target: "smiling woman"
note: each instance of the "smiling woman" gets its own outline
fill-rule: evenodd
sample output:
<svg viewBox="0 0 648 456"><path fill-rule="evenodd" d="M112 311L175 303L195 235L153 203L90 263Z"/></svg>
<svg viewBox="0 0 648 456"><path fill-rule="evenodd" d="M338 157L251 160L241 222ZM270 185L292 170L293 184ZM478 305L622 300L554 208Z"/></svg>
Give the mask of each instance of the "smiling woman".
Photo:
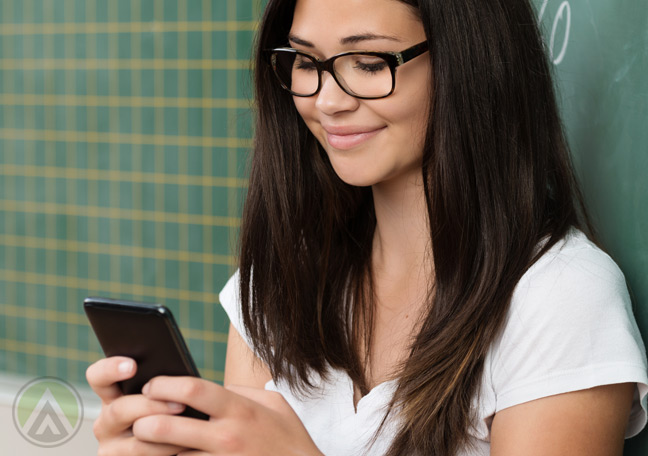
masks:
<svg viewBox="0 0 648 456"><path fill-rule="evenodd" d="M383 75L372 74L372 78L382 91L374 92L375 88L367 83L347 76L351 71L343 71L346 62L353 70L353 75L365 70L359 67L357 56L336 58L332 73L318 73L319 80L317 97L295 97L294 102L297 110L311 132L323 147L334 170L343 181L353 186L370 186L395 179L420 180L420 172L423 144L427 127L432 76L430 60L417 51L412 59L389 71L389 67L383 69ZM340 52L355 50L390 52L404 54L413 50L424 51L424 47L417 48L417 44L426 43L423 26L410 7L400 2L384 2L389 5L368 9L362 2L339 2L334 7L328 2L297 2L288 41L299 50L328 58ZM385 97L365 103L356 95ZM358 19L340 21L340 17Z"/></svg>
<svg viewBox="0 0 648 456"><path fill-rule="evenodd" d="M648 385L645 351L634 320L623 275L613 261L597 246L574 179L555 102L548 64L529 3L519 0L269 0L258 34L255 84L257 105L256 139L241 233L240 267L219 296L231 320L224 388L200 379L154 378L137 397L119 397L114 382L132 376L136 365L125 359L105 359L88 369L88 379L106 403L95 428L106 454L130 447L142 454L184 454L232 454L504 456L521 455L621 455L624 439L645 427ZM180 402L211 415L205 423L176 416Z"/></svg>

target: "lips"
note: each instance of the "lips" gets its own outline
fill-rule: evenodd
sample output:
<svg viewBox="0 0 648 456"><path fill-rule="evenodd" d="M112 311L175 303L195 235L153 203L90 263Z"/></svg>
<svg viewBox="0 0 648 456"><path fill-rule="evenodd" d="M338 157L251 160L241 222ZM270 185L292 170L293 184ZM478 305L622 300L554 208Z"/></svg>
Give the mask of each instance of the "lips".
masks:
<svg viewBox="0 0 648 456"><path fill-rule="evenodd" d="M326 131L327 141L330 146L336 149L343 150L351 149L367 141L380 133L385 127L380 127L376 128L370 127L359 127L347 126L343 127L325 126L324 129Z"/></svg>

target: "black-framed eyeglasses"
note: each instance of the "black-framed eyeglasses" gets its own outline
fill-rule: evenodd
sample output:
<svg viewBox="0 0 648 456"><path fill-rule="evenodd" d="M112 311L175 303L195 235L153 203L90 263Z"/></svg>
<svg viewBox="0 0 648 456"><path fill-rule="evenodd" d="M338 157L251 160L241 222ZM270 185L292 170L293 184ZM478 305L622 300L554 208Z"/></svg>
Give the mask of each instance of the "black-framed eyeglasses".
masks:
<svg viewBox="0 0 648 456"><path fill-rule="evenodd" d="M293 95L301 97L309 97L318 93L321 88L322 72L328 71L345 93L360 99L378 99L387 97L393 93L395 85L396 68L429 50L425 40L401 52L383 52L353 51L337 54L326 60L321 60L307 52L287 47L278 48L266 51L269 55L272 68L282 87Z"/></svg>

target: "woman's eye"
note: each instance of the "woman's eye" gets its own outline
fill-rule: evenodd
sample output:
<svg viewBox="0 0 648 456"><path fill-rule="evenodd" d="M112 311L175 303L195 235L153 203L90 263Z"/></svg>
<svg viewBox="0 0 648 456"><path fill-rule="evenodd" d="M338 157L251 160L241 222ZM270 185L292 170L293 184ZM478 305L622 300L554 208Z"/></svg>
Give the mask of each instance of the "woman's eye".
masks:
<svg viewBox="0 0 648 456"><path fill-rule="evenodd" d="M294 67L299 70L312 71L316 70L316 68L314 62L309 59L301 57L297 57L294 63Z"/></svg>
<svg viewBox="0 0 648 456"><path fill-rule="evenodd" d="M375 73L379 72L383 70L387 67L387 63L382 59L376 58L371 59L358 59L355 64L355 68L364 72L371 73Z"/></svg>

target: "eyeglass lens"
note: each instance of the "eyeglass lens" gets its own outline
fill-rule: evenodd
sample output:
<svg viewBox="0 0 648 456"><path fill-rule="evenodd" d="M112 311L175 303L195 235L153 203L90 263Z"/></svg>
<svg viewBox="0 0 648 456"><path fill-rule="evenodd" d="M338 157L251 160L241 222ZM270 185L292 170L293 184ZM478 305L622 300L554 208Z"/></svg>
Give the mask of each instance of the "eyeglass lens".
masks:
<svg viewBox="0 0 648 456"><path fill-rule="evenodd" d="M339 83L346 92L361 97L381 97L390 93L393 85L392 73L388 63L381 57L363 54L351 54L338 57L334 62L334 72ZM319 81L319 76L314 59L309 56L289 51L275 51L275 71L282 84L296 95L309 96L317 92Z"/></svg>

